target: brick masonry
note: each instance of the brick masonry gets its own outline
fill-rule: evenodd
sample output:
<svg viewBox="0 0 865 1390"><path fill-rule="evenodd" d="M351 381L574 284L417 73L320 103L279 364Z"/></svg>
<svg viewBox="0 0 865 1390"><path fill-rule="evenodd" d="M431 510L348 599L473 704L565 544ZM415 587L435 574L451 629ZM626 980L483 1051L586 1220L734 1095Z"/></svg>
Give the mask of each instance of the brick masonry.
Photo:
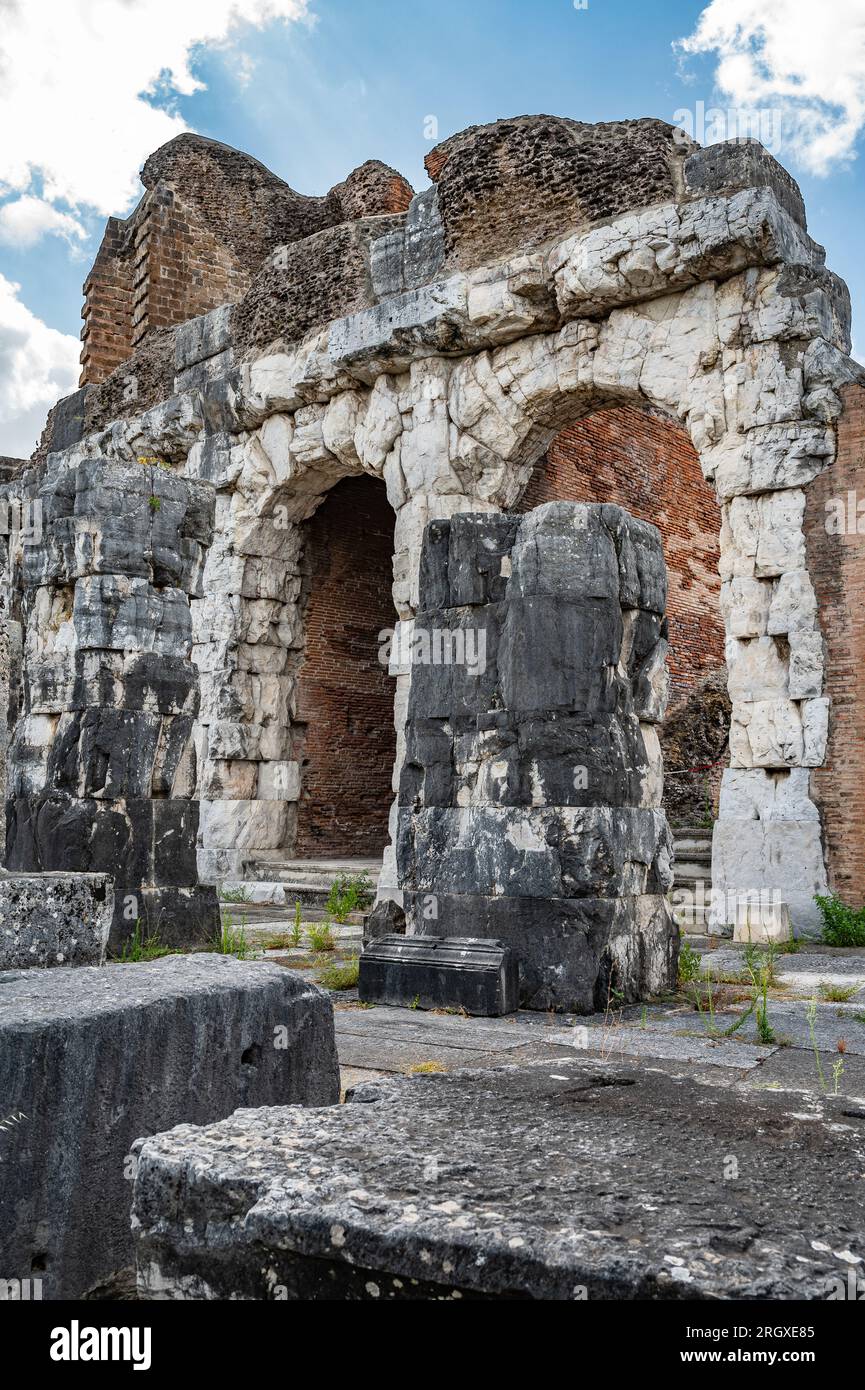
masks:
<svg viewBox="0 0 865 1390"><path fill-rule="evenodd" d="M243 297L266 257L278 247L302 240L320 231L359 218L406 211L413 192L399 173L376 161L367 162L322 198L304 197L249 155L199 136L185 133L152 154L141 173L146 192L128 220L110 218L98 255L84 285L81 385L103 382L154 329L168 328Z"/></svg>
<svg viewBox="0 0 865 1390"><path fill-rule="evenodd" d="M670 669L672 681L670 708L662 735L668 776L665 799L673 823L685 823L705 814L707 799L716 806L723 766L708 774L681 775L684 768L725 761L729 722L726 695L718 696L718 674L724 666L724 628L719 606L720 580L718 572L720 513L712 491L701 472L698 456L684 430L662 416L627 405L595 412L560 433L537 468L516 511L526 511L551 500L617 503L660 529L669 576Z"/></svg>
<svg viewBox="0 0 865 1390"><path fill-rule="evenodd" d="M305 729L301 753L302 787L295 852L298 857L372 857L382 853L387 842L396 742L393 718L394 681L378 661L378 634L396 622L391 593L394 517L383 484L368 477L348 478L334 487L309 523L303 563L308 596L306 615L307 646L298 689L298 721Z"/></svg>
<svg viewBox="0 0 865 1390"><path fill-rule="evenodd" d="M805 531L808 565L816 592L826 650L826 693L831 699L830 732L826 764L813 772L812 793L821 813L827 852L830 886L849 904L859 907L865 900L865 649L865 514L859 524L863 532L830 534L826 527L828 501L841 498L849 515L865 497L865 387L850 384L843 393L844 410L839 425L838 454L835 463L816 478L806 491Z"/></svg>

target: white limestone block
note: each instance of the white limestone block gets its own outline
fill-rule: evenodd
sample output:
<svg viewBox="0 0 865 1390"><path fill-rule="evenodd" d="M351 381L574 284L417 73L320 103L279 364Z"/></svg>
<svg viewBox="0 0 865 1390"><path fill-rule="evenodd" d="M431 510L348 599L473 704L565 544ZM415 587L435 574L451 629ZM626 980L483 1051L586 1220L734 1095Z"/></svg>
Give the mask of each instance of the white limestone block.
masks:
<svg viewBox="0 0 865 1390"><path fill-rule="evenodd" d="M264 801L273 801L296 802L300 799L301 789L300 767L298 763L290 761L281 761L277 762L264 762L259 765L258 798Z"/></svg>

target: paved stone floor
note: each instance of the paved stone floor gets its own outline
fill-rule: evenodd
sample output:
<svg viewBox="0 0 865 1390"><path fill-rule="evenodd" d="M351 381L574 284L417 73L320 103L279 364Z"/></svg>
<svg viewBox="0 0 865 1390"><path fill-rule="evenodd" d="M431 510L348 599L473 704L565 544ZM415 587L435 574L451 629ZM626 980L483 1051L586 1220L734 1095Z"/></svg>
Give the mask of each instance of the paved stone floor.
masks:
<svg viewBox="0 0 865 1390"><path fill-rule="evenodd" d="M865 1106L865 950L830 949L817 944L803 944L796 953L776 955L766 1001L767 1017L761 1042L746 951L727 942L691 937L704 979L663 1000L584 1018L523 1012L505 1019L476 1019L449 1013L362 1006L354 989L332 993L344 1090L380 1075L519 1064L580 1056L616 1064L623 1060L716 1085L848 1096ZM270 949L265 955L319 982L328 964L349 962L361 950L361 926L356 920L334 930L337 950L324 956L311 952L305 930L302 947ZM256 909L247 929L251 944L260 945L290 931L292 923L283 911Z"/></svg>

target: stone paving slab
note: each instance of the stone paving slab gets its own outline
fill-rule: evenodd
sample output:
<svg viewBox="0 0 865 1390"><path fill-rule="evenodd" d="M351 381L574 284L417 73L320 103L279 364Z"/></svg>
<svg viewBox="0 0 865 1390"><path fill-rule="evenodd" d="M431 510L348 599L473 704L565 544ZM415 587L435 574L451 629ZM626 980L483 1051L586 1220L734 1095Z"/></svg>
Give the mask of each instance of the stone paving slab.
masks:
<svg viewBox="0 0 865 1390"><path fill-rule="evenodd" d="M814 1037L818 1048L837 1054L838 1041L844 1042L848 1054L865 1056L865 1023L858 1021L854 1015L862 1010L853 1005L818 1004L814 1025ZM812 1046L808 1016L809 1004L804 1000L769 1000L769 1021L778 1040L787 1046L810 1050ZM739 1035L744 1039L753 1039L756 1035L756 1023L752 1016L744 1025Z"/></svg>
<svg viewBox="0 0 865 1390"><path fill-rule="evenodd" d="M770 1087L811 1092L820 1096L822 1089L814 1053L808 1049L782 1048L774 1051L758 1070L750 1072L743 1078L742 1085L759 1089ZM865 1057L844 1056L844 1069L838 1080L838 1091L840 1095L855 1099L862 1104L865 1115ZM833 1067L840 1061L838 1052L821 1052L820 1056L826 1088L830 1094L834 1089Z"/></svg>
<svg viewBox="0 0 865 1390"><path fill-rule="evenodd" d="M623 1028L613 1029L604 1033L604 1040L595 1046L594 1034L603 1031L596 1028L587 1031L590 1052L601 1051L602 1055L610 1060L631 1057L666 1059L715 1067L732 1068L744 1072L760 1065L774 1049L728 1039L720 1039L690 1034L683 1036L671 1030ZM577 1051L586 1051L581 1042L579 1028L573 1032L567 1030L553 1033L553 1038L564 1045L576 1034L576 1040L570 1044Z"/></svg>
<svg viewBox="0 0 865 1390"><path fill-rule="evenodd" d="M820 986L825 984L858 989L857 997L865 1004L865 952L858 951L802 949L799 953L778 955L775 960L775 976L780 985L799 995L820 998ZM726 946L713 951L706 951L701 958L703 969L712 976L743 974L746 970L744 950Z"/></svg>
<svg viewBox="0 0 865 1390"><path fill-rule="evenodd" d="M382 1081L357 1089L350 1104L329 1111L279 1108L241 1112L206 1129L185 1125L140 1145L134 1204L138 1245L139 1291L146 1298L403 1300L408 1299L754 1299L825 1300L838 1278L865 1258L865 1214L860 1193L865 1120L841 1119L848 1103L787 1095L703 1085L653 1069L557 1057L556 1062ZM742 1178L730 1181L723 1165L735 1154Z"/></svg>
<svg viewBox="0 0 865 1390"><path fill-rule="evenodd" d="M354 1035L362 1038L397 1037L410 1041L487 1051L506 1051L522 1043L537 1041L537 1033L517 1022L509 1019L486 1020L386 1007L370 1009L344 1009L337 1007L335 1011L335 1025L338 1036Z"/></svg>

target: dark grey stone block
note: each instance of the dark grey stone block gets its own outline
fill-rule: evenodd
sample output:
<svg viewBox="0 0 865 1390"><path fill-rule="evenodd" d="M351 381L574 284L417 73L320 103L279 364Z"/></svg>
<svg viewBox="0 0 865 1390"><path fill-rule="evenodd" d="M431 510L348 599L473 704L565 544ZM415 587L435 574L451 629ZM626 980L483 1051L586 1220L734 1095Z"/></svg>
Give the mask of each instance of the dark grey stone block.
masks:
<svg viewBox="0 0 865 1390"><path fill-rule="evenodd" d="M7 875L0 877L0 971L103 964L113 915L114 896L112 880L107 874L69 874Z"/></svg>
<svg viewBox="0 0 865 1390"><path fill-rule="evenodd" d="M388 936L406 936L406 919L403 907L391 898L377 903L373 910L364 920L364 945Z"/></svg>
<svg viewBox="0 0 865 1390"><path fill-rule="evenodd" d="M492 937L511 943L519 960L523 1001L532 1007L592 1009L610 986L629 1000L673 986L678 937L663 898L671 883L671 840L659 799L657 752L641 726L663 719L668 689L666 670L666 573L659 531L614 505L549 503L521 517L466 514L427 526L420 563L420 602L415 632L454 631L484 653L482 672L467 664L415 658L406 725L406 751L398 795L396 859L410 930L453 936ZM585 903L545 915L544 905Z"/></svg>
<svg viewBox="0 0 865 1390"><path fill-rule="evenodd" d="M199 955L135 965L0 974L0 1088L4 1113L22 1117L3 1131L0 1170L0 1265L6 1278L29 1278L37 1268L46 1299L78 1298L112 1282L134 1262L130 1212L135 1162L131 1152L136 1139L187 1122L205 1124L228 1116L239 1107L270 1105L335 1105L340 1095L331 1003L321 991L278 966Z"/></svg>
<svg viewBox="0 0 865 1390"><path fill-rule="evenodd" d="M479 894L424 894L405 891L406 914L417 923L420 935L490 937L511 946L518 961L521 1007L539 1011L571 1012L584 1015L607 1011L614 999L631 1003L663 993L676 978L680 940L666 900L653 895L615 898L495 897ZM435 911L434 920L425 920L431 909Z"/></svg>
<svg viewBox="0 0 865 1390"><path fill-rule="evenodd" d="M140 1294L143 1298L386 1302L418 1299L605 1300L825 1300L847 1268L833 1252L865 1245L858 1164L850 1162L853 1119L837 1122L850 1101L817 1100L806 1117L785 1093L735 1091L664 1071L561 1056L535 1065L380 1081L354 1089L349 1105L318 1113L300 1109L244 1112L205 1130L187 1126L145 1141L140 1148L134 1199ZM723 1182L722 1157L735 1154L742 1178Z"/></svg>
<svg viewBox="0 0 865 1390"><path fill-rule="evenodd" d="M87 395L92 388L85 386L70 395L60 400L54 408L51 415L51 433L49 446L52 451L59 452L71 447L80 442L83 436Z"/></svg>
<svg viewBox="0 0 865 1390"><path fill-rule="evenodd" d="M387 936L371 943L360 958L359 996L362 1002L403 1007L462 1009L473 1016L494 1017L516 1012L519 1006L519 987L517 961L511 949L497 940L427 936Z"/></svg>

